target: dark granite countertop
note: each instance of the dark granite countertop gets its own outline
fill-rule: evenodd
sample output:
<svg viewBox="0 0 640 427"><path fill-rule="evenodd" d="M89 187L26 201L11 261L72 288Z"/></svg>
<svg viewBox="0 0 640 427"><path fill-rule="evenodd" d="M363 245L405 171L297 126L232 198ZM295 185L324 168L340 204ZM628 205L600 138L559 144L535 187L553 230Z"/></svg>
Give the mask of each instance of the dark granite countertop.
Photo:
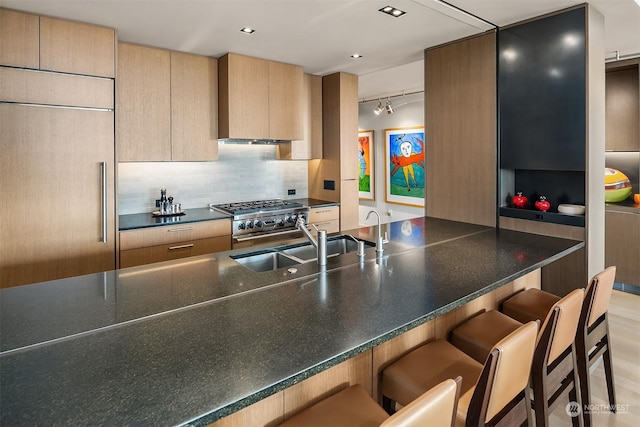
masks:
<svg viewBox="0 0 640 427"><path fill-rule="evenodd" d="M184 215L166 216L161 216L155 217L150 213L127 214L119 216L119 230L121 231L167 225L174 225L180 223L190 223L204 221L232 218L232 216L209 208L196 208L194 209L184 209Z"/></svg>
<svg viewBox="0 0 640 427"><path fill-rule="evenodd" d="M640 206L635 204L632 200L628 199L628 200L622 202L616 203L605 203L605 211L618 212L636 214L640 215Z"/></svg>
<svg viewBox="0 0 640 427"><path fill-rule="evenodd" d="M233 216L213 209L205 208L184 209L184 215L178 215L155 217L149 212L145 213L127 214L119 215L119 231L131 230L136 229L168 225L174 225L178 223L189 223L222 219L228 218L232 218ZM333 202L310 198L301 198L297 199L286 199L289 201L297 202L309 207L328 206L339 206L339 202Z"/></svg>
<svg viewBox="0 0 640 427"><path fill-rule="evenodd" d="M285 270L258 274L238 265L228 255L257 249L246 249L0 290L0 424L127 425L207 424L375 346L582 247L585 243L429 218L420 218L387 225L390 240L381 259L368 247L363 263L353 253L330 259L323 274L314 263L303 264L294 275ZM377 227L364 227L350 232L361 239L374 240Z"/></svg>
<svg viewBox="0 0 640 427"><path fill-rule="evenodd" d="M287 200L298 202L304 205L305 206L311 207L332 206L338 206L341 204L338 202L334 202L317 199L311 198L301 198L297 199L289 199Z"/></svg>

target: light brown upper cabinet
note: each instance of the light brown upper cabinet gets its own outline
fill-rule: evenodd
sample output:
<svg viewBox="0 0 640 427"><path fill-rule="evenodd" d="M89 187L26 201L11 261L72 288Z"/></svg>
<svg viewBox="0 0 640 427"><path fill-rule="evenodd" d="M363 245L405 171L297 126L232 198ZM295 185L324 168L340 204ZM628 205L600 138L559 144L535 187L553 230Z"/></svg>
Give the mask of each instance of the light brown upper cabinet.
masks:
<svg viewBox="0 0 640 427"><path fill-rule="evenodd" d="M95 76L115 78L115 69L114 64L116 40L114 30L109 28L45 17L40 17L40 69Z"/></svg>
<svg viewBox="0 0 640 427"><path fill-rule="evenodd" d="M622 62L622 64L607 64L606 81L606 107L605 111L606 123L606 135L605 144L606 150L617 151L640 151L640 99L638 58Z"/></svg>
<svg viewBox="0 0 640 427"><path fill-rule="evenodd" d="M125 43L120 43L118 49L118 72L116 98L117 106L117 149L119 161L204 161L217 159L217 107L216 96L217 62L214 58Z"/></svg>
<svg viewBox="0 0 640 427"><path fill-rule="evenodd" d="M170 52L166 50L124 43L118 43L118 71L116 83L116 150L119 161L167 161L171 159L170 64Z"/></svg>
<svg viewBox="0 0 640 427"><path fill-rule="evenodd" d="M217 59L204 56L171 51L171 161L202 161L217 160L218 156L217 127L218 120L217 115Z"/></svg>
<svg viewBox="0 0 640 427"><path fill-rule="evenodd" d="M303 138L303 117L302 110L304 86L304 75L302 67L283 63L270 61L269 64L269 137L273 139L282 140L299 140Z"/></svg>
<svg viewBox="0 0 640 427"><path fill-rule="evenodd" d="M218 59L219 75L218 86L219 106L218 129L220 138L232 138L243 139L266 138L269 132L269 64L266 60L234 54L228 54Z"/></svg>
<svg viewBox="0 0 640 427"><path fill-rule="evenodd" d="M321 159L323 155L322 138L323 138L322 107L322 77L308 74L304 74L304 80L303 103L302 107L303 115L303 139L298 141L294 141L278 144L278 159L294 160Z"/></svg>
<svg viewBox="0 0 640 427"><path fill-rule="evenodd" d="M3 65L39 69L39 16L5 9L0 9L0 64Z"/></svg>
<svg viewBox="0 0 640 427"><path fill-rule="evenodd" d="M299 140L303 139L303 116L302 112L303 94L303 67L230 53L220 58L218 63L219 71L218 91L219 97L219 139L256 139Z"/></svg>
<svg viewBox="0 0 640 427"><path fill-rule="evenodd" d="M115 77L115 48L116 38L114 29L88 24L38 16L6 9L0 9L0 64L4 65L111 78Z"/></svg>

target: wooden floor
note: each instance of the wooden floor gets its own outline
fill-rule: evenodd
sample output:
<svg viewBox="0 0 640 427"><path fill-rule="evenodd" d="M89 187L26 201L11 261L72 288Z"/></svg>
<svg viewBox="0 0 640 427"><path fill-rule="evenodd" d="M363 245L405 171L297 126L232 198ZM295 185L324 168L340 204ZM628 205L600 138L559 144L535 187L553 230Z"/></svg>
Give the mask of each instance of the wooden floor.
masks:
<svg viewBox="0 0 640 427"><path fill-rule="evenodd" d="M635 427L640 426L640 296L614 290L612 296L609 309L609 322L613 360L613 366L617 403L619 407L618 413L614 414L604 409L593 415L593 427L609 426L624 427ZM592 404L608 406L608 401L603 366L601 361L592 367ZM570 426L571 422L565 411L565 406L568 401L568 397L565 402L560 403L551 414L550 423L551 427Z"/></svg>

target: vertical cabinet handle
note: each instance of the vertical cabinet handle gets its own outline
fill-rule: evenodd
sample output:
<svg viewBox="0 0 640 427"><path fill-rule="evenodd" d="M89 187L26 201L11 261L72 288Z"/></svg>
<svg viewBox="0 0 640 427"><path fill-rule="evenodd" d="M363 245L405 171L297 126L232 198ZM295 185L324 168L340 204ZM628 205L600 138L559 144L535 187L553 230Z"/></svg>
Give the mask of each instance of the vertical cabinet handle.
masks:
<svg viewBox="0 0 640 427"><path fill-rule="evenodd" d="M107 195L108 190L107 185L107 181L108 171L107 162L101 162L102 174L102 235L101 242L107 243Z"/></svg>

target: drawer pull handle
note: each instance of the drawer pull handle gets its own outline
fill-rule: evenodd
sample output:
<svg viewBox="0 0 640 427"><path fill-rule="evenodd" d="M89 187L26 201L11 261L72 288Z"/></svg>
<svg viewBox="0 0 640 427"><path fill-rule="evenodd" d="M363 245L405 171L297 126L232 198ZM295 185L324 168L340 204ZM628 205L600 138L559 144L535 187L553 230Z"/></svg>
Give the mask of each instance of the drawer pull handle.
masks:
<svg viewBox="0 0 640 427"><path fill-rule="evenodd" d="M169 229L168 232L174 232L189 231L193 230L193 227L183 227L185 228Z"/></svg>
<svg viewBox="0 0 640 427"><path fill-rule="evenodd" d="M169 247L169 250L174 250L179 249L190 248L194 246L194 244L184 244L186 245L181 245Z"/></svg>
<svg viewBox="0 0 640 427"><path fill-rule="evenodd" d="M108 225L108 181L107 182L108 174L108 169L107 162L101 162L101 190L102 218L102 234L101 241L105 244L107 243Z"/></svg>

